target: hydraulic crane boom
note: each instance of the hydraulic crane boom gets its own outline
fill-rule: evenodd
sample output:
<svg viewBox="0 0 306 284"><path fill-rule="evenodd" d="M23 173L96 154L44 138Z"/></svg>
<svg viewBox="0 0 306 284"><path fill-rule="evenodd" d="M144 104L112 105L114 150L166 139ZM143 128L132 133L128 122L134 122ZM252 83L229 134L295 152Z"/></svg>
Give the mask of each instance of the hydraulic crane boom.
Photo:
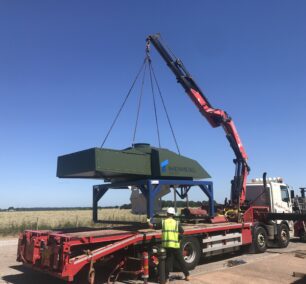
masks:
<svg viewBox="0 0 306 284"><path fill-rule="evenodd" d="M162 44L159 38L160 37L157 33L156 35L149 35L147 39L147 49L149 49L150 42L152 43L176 77L177 81L182 85L188 95L202 114L208 121L213 128L222 126L225 132L230 145L233 150L236 157L234 161L236 167L234 179L231 182L231 201L232 205L239 209L245 200L247 176L250 170L250 169L247 163L247 154L242 144L234 123L233 121L225 111L217 109L212 106L183 64L177 57L173 58Z"/></svg>

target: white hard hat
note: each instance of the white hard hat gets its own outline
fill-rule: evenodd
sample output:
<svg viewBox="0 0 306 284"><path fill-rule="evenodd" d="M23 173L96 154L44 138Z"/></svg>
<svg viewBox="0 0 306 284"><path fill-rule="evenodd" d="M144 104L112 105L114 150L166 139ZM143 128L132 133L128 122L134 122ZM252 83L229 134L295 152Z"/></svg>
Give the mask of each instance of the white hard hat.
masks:
<svg viewBox="0 0 306 284"><path fill-rule="evenodd" d="M167 209L167 213L170 214L175 215L176 213L174 208L172 207L170 207Z"/></svg>

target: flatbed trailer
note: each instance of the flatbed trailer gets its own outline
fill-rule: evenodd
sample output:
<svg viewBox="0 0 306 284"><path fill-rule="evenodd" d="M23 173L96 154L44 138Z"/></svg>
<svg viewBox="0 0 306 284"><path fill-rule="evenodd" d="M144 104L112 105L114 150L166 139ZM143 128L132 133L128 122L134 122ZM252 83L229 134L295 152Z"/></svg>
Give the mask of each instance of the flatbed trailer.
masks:
<svg viewBox="0 0 306 284"><path fill-rule="evenodd" d="M47 273L55 277L68 281L73 281L76 275L83 269L94 271L93 264L100 264L103 271L103 264L108 265L109 261L115 259L115 267L121 267L121 272L125 270L129 258L137 259L138 263L130 272L141 277L144 273L143 254L148 252L150 267L153 268L155 256L153 250L161 245L161 231L152 229L143 229L132 226L126 226L121 228L86 230L87 229L54 231L43 231L27 230L19 237L17 260L23 262L23 264L34 269ZM252 234L253 222L245 222L241 223L233 222L224 222L213 224L183 224L184 234L182 247L187 265L192 269L197 263L199 258L203 255L211 255L237 250L241 247L252 244ZM111 271L109 278L116 272Z"/></svg>
<svg viewBox="0 0 306 284"><path fill-rule="evenodd" d="M96 229L92 228L77 228L58 230L27 230L20 235L16 260L31 268L70 282L74 280L76 275L81 271L87 271L90 284L94 282L96 266L108 275L108 282L122 273L138 276L149 277L148 265L151 271L156 271L158 263L157 253L161 245L161 234L159 230L150 229L147 223L128 223L124 225L105 228ZM199 224L188 223L188 218L184 220L184 237L182 241L182 248L186 264L189 269L193 269L198 263L201 256L236 250L241 246L250 244L252 240L251 231L253 219L253 211L245 215L245 222L230 222L223 216L219 217L215 216L212 182L206 181L182 180L164 180L148 179L144 180L126 181L97 185L93 187L93 213L92 218L95 223L103 223L98 217L98 202L108 190L112 189L136 187L140 189L147 201L147 217L151 219L155 216L154 200L164 187L172 188L181 198L186 198L190 189L195 186L208 197L209 213ZM114 265L113 269L108 271L111 261ZM110 222L114 224L115 220Z"/></svg>

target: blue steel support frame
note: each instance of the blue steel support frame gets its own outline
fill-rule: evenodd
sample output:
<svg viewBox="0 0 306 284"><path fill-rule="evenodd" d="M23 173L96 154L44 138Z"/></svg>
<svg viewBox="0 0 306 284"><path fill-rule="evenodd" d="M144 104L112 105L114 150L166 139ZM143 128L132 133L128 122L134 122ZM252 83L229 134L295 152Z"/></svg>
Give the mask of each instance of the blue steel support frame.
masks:
<svg viewBox="0 0 306 284"><path fill-rule="evenodd" d="M97 222L98 220L98 202L104 195L108 190L110 188L108 187L103 184L104 185L97 185L93 186L93 212L92 218L93 222Z"/></svg>
<svg viewBox="0 0 306 284"><path fill-rule="evenodd" d="M214 217L215 215L214 201L213 188L213 183L209 181L178 180L168 180L148 179L146 180L140 180L120 182L111 183L107 184L97 185L93 187L93 221L96 222L98 221L98 215L97 211L98 207L98 202L109 189L128 188L128 186L137 186L141 191L145 197L147 202L147 217L151 219L154 215L154 204L156 196L161 190L163 185L168 185L176 190L177 194L182 198L186 198L189 191L193 186L198 186L209 199L209 213L210 217ZM181 188L181 192L177 192L177 188Z"/></svg>

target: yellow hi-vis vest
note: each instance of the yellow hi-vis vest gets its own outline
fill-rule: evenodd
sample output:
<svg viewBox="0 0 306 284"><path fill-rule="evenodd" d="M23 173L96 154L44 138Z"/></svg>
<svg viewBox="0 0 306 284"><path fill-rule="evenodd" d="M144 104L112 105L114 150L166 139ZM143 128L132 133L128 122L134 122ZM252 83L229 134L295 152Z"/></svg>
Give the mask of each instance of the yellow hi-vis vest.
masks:
<svg viewBox="0 0 306 284"><path fill-rule="evenodd" d="M162 246L165 248L173 248L177 249L180 248L179 237L179 222L171 218L166 218L168 219L162 220Z"/></svg>

